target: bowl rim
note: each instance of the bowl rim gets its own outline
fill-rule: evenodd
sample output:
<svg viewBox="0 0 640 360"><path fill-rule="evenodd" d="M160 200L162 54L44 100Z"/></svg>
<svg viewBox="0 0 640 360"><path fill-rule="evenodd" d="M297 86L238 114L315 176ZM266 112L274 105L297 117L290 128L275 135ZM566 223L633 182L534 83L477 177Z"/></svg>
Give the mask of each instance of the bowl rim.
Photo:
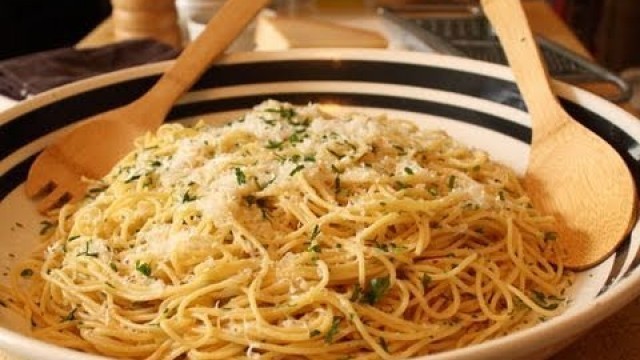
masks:
<svg viewBox="0 0 640 360"><path fill-rule="evenodd" d="M464 358L489 358L498 354L528 354L563 339L574 338L617 311L640 295L640 266L620 279L606 292L597 297L589 304L532 327L495 339L478 344L431 355L427 358L435 360L450 360ZM413 64L454 70L514 82L513 75L508 67L464 58L443 55L384 49L296 49L283 51L236 53L226 55L215 64L228 64L279 61L333 60L339 62L343 60L382 61L388 63ZM125 81L159 74L172 64L173 60L129 68L93 77L56 88L29 98L0 113L0 126L25 113L79 93ZM553 81L553 90L561 97L598 114L619 127L633 137L640 140L640 124L636 117L606 100L586 91L558 81ZM0 327L0 346L5 349L23 348L30 351L7 351L18 354L40 354L47 357L52 355L74 359L104 359L104 357L60 347ZM529 345L525 351L523 344ZM556 334L564 334L560 338Z"/></svg>

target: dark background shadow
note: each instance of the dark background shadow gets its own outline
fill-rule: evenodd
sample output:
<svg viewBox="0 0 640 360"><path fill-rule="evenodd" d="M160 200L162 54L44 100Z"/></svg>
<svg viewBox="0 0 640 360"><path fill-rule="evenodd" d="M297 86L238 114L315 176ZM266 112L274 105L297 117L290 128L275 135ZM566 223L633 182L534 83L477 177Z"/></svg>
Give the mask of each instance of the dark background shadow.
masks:
<svg viewBox="0 0 640 360"><path fill-rule="evenodd" d="M37 51L67 46L72 46L81 39L106 17L110 14L111 9L109 0L0 0L0 59L12 57Z"/></svg>

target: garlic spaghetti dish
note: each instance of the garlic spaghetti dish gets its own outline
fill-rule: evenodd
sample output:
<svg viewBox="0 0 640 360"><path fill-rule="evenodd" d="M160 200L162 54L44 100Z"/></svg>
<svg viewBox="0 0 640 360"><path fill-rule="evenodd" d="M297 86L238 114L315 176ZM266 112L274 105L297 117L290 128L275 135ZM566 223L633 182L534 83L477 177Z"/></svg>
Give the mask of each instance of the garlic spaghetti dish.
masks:
<svg viewBox="0 0 640 360"><path fill-rule="evenodd" d="M1 301L32 324L31 335L48 342L92 353L131 359L375 359L408 358L475 344L528 327L560 312L565 305L565 291L571 284L573 275L562 268L562 252L555 238L553 218L536 212L513 171L489 159L485 152L463 146L441 131L424 131L411 122L357 113L335 115L314 104L298 107L270 99L226 126L167 124L136 142L136 148L103 179L91 184L85 201L63 207L56 213L41 248L12 271L12 287L0 290Z"/></svg>

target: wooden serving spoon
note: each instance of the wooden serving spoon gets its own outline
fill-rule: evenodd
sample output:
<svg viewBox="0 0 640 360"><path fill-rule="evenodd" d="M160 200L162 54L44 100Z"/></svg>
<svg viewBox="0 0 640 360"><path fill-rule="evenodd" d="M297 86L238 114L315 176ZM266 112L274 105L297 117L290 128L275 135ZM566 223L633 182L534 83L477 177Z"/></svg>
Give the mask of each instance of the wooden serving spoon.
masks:
<svg viewBox="0 0 640 360"><path fill-rule="evenodd" d="M134 139L160 126L177 99L193 85L211 64L230 44L263 7L268 4L270 0L227 0L223 6L219 9L196 40L187 46L174 63L151 89L137 100L127 105L89 118L45 149L36 159L30 169L25 186L26 194L30 197L43 196L38 206L39 212L45 212L61 204L83 198L87 187L81 177L98 179L106 175L116 162L132 149Z"/></svg>
<svg viewBox="0 0 640 360"><path fill-rule="evenodd" d="M635 184L629 170L620 155L607 143L568 115L553 94L549 79L519 0L482 0L483 9L497 33L531 117L532 125L532 141L528 167L524 181L526 189L536 207L546 213L555 215L558 222L558 239L568 252L564 264L569 268L580 270L594 266L608 257L616 248L627 233L633 218L636 204Z"/></svg>

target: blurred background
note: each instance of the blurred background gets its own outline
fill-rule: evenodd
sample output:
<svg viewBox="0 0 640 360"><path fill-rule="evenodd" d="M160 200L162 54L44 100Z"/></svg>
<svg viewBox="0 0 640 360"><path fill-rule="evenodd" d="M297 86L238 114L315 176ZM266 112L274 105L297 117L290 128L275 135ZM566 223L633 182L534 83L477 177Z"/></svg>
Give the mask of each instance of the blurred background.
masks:
<svg viewBox="0 0 640 360"><path fill-rule="evenodd" d="M1 0L0 6L0 59L3 59L42 50L74 45L110 14L111 10L110 0ZM640 37L640 7L637 0L548 0L554 9L571 27L588 50L592 53L599 63L612 70L619 71L632 67L640 66L640 47L637 42ZM397 0L394 2L420 3L420 0Z"/></svg>

